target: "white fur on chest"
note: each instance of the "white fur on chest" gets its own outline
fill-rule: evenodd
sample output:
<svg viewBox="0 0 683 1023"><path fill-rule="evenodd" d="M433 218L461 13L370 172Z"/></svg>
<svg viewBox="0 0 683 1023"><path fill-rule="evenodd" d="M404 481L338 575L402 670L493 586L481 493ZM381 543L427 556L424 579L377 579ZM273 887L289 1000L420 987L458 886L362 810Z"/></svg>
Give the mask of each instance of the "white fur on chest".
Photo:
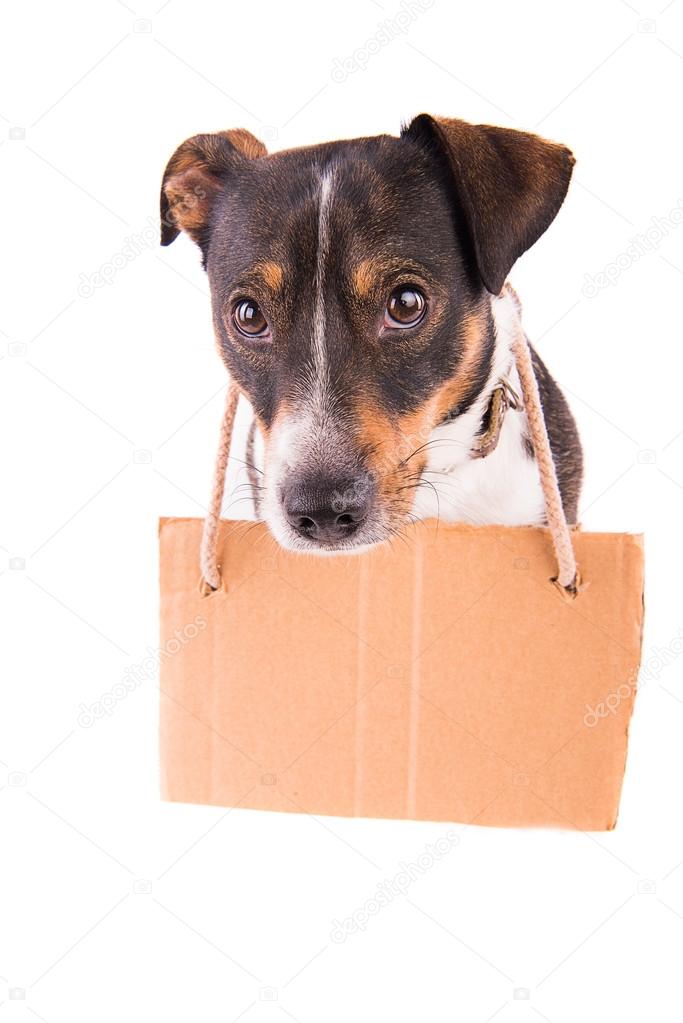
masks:
<svg viewBox="0 0 683 1023"><path fill-rule="evenodd" d="M423 476L425 482L418 488L412 512L417 518L437 517L446 522L466 522L471 524L534 525L542 524L544 520L543 498L536 461L528 456L524 449L523 412L507 410L497 447L486 458L462 460L462 441L457 437L449 437L449 425L436 430L431 438L437 441Z"/></svg>
<svg viewBox="0 0 683 1023"><path fill-rule="evenodd" d="M517 394L521 393L511 348L518 325L518 313L511 296L504 294L491 300L495 329L495 349L491 372L479 398L468 412L434 431L430 439L428 464L423 475L424 483L417 489L412 513L418 518L438 517L444 521L475 524L530 525L543 524L545 516L543 497L536 460L529 457L525 449L526 418L523 411L508 409L504 418L497 446L486 458L473 459L470 453L493 390L502 378L507 378Z"/></svg>

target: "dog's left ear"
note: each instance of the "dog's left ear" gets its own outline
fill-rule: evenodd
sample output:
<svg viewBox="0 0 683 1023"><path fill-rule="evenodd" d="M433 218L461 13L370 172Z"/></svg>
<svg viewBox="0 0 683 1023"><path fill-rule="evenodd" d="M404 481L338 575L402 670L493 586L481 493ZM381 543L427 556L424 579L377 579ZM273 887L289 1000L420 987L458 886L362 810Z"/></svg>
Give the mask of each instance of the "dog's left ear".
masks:
<svg viewBox="0 0 683 1023"><path fill-rule="evenodd" d="M402 132L402 137L410 138L446 159L455 186L456 198L464 216L471 238L480 275L487 289L494 294L499 293L514 262L543 234L555 217L566 195L575 159L568 148L535 135L510 129L485 125L475 125L456 119L435 118L427 114L420 114Z"/></svg>
<svg viewBox="0 0 683 1023"><path fill-rule="evenodd" d="M212 134L196 135L182 143L175 151L167 164L163 178L160 198L161 246L169 245L183 229L204 251L207 243L207 230L212 207L219 193L225 186L231 174L238 171L241 163L268 155L265 146L246 129L234 129Z"/></svg>

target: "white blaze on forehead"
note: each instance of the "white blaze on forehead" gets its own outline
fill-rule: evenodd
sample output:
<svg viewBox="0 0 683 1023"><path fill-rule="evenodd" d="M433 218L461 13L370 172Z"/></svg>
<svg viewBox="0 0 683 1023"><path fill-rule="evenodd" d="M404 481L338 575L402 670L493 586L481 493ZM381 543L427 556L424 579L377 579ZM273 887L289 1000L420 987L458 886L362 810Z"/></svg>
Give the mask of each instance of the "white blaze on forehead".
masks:
<svg viewBox="0 0 683 1023"><path fill-rule="evenodd" d="M315 397L314 406L321 407L326 396L328 377L328 368L325 338L326 326L326 315L324 290L326 262L330 251L330 212L333 198L334 178L334 168L328 167L323 171L320 180L317 247L314 287L314 307L312 352L315 381L314 391Z"/></svg>
<svg viewBox="0 0 683 1023"><path fill-rule="evenodd" d="M262 512L276 538L286 547L292 544L292 532L284 516L278 491L289 474L302 475L327 463L332 467L341 464L344 452L338 450L338 423L335 419L333 398L330 392L330 377L326 339L327 323L325 300L325 281L328 258L331 250L331 212L336 181L336 167L321 168L318 180L318 206L317 243L313 284L313 309L310 357L306 374L300 382L295 407L278 416L270 432L265 461L265 489L262 495Z"/></svg>

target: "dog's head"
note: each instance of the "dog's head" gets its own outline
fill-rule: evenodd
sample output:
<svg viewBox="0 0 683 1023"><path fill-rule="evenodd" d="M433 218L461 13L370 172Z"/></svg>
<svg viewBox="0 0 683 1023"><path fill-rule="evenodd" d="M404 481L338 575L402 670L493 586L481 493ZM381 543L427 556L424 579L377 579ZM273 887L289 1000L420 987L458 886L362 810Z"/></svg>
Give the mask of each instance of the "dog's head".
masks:
<svg viewBox="0 0 683 1023"><path fill-rule="evenodd" d="M226 366L252 404L265 444L262 512L276 539L285 547L307 550L348 550L381 541L396 532L409 513L426 458L425 445L432 430L448 418L466 411L488 379L493 345L489 294L498 294L513 263L550 225L566 194L574 159L567 148L521 132L422 115L405 128L400 137L382 136L330 143L268 155L263 145L244 129L194 137L179 146L166 168L161 193L162 244L168 245L183 229L199 244L209 277L216 337Z"/></svg>

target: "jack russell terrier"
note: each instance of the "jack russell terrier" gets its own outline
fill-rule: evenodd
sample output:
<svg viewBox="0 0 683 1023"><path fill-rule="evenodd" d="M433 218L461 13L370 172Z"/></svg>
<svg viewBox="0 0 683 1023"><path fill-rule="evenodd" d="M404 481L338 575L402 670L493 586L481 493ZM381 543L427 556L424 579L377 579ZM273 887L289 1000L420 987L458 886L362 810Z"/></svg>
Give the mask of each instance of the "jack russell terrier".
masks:
<svg viewBox="0 0 683 1023"><path fill-rule="evenodd" d="M505 282L513 263L550 226L566 195L574 161L568 148L524 132L420 114L396 137L388 135L327 143L270 154L259 140L243 129L194 136L179 146L166 167L161 192L161 245L169 245L182 229L199 245L209 279L216 339L225 366L253 407L263 468L251 473L257 510L283 548L315 552L359 550L397 535L408 520L439 515L443 520L483 524L543 524L544 504L511 349L520 314L515 295ZM575 423L563 395L535 351L533 361L566 517L575 523L582 476L582 452Z"/></svg>

